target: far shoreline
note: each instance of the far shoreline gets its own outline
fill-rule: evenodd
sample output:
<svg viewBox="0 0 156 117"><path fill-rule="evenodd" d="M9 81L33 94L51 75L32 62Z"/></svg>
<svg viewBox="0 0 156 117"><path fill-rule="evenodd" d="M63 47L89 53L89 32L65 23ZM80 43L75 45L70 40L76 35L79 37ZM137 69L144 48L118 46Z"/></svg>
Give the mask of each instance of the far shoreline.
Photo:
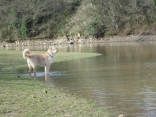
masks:
<svg viewBox="0 0 156 117"><path fill-rule="evenodd" d="M156 35L131 35L127 36L111 36L102 38L88 37L82 37L84 36L78 37L74 36L68 37L60 37L53 39L33 39L17 40L3 40L1 43L0 41L0 46L3 47L8 47L25 46L36 46L49 45L53 45L70 44L80 44L97 43L103 43L126 42L137 42L152 41L156 41Z"/></svg>

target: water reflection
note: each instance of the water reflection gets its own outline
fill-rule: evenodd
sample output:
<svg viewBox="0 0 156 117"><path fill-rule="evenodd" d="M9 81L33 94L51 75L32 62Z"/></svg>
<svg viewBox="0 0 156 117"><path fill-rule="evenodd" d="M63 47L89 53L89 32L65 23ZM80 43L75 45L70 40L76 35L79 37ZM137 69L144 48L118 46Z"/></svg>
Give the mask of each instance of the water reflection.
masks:
<svg viewBox="0 0 156 117"><path fill-rule="evenodd" d="M156 58L156 53L155 55L156 48L155 43L145 43L127 44L122 43L122 44L107 45L107 44L92 45L92 48L90 48L90 45L81 48L82 53L86 51L93 52L98 52L104 55L100 56L87 59L75 60L66 62L56 63L53 64L53 68L55 68L55 70L67 72L67 75L63 77L53 77L55 85L66 88L72 92L76 93L79 95L96 100L99 106L106 106L113 116L117 116L120 114L124 114L129 117L133 116L138 117L152 117L156 116L156 89L155 85L156 81L156 75L155 70L156 66L155 62Z"/></svg>
<svg viewBox="0 0 156 117"><path fill-rule="evenodd" d="M61 51L80 52L96 52L104 54L101 56L84 59L68 61L64 62L53 63L50 71L60 71L57 73L65 73L65 75L56 75L50 76L48 75L40 78L47 81L46 82L56 86L57 87L63 87L83 97L95 100L99 106L106 106L112 115L116 117L121 114L125 114L128 117L156 117L156 86L155 88L156 80L156 71L155 73L156 65L156 53L155 55L156 47L156 42L146 42L144 43L107 43L103 44L69 45L59 45L55 46ZM38 49L40 50L46 50L47 47L43 48ZM38 50L35 47L34 50ZM42 72L43 70L37 70ZM33 48L30 49L33 50Z"/></svg>

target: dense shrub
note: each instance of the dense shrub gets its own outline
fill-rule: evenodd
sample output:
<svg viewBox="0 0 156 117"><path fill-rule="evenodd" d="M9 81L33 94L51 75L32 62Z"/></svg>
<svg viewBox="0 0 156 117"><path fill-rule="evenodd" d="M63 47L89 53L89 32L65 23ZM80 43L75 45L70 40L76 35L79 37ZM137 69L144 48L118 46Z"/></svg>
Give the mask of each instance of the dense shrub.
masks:
<svg viewBox="0 0 156 117"><path fill-rule="evenodd" d="M50 38L58 36L69 35L77 35L77 33L81 33L81 35L88 36L102 37L108 35L117 35L124 34L122 35L139 34L146 34L147 32L151 34L155 34L156 20L156 0L133 0L135 1L129 0L1 0L0 5L0 39L16 39L39 38Z"/></svg>
<svg viewBox="0 0 156 117"><path fill-rule="evenodd" d="M21 39L36 37L41 34L45 33L44 38L49 38L63 32L60 31L63 26L64 26L67 19L76 9L80 4L81 0L67 0L69 1L63 0L23 0L25 1L17 0L2 0L0 4L0 27L1 33L0 37L1 39L5 39L14 38L14 35L16 35L16 38Z"/></svg>
<svg viewBox="0 0 156 117"><path fill-rule="evenodd" d="M106 29L105 25L100 25L103 24L98 21L92 21L90 22L85 24L84 27L84 35L87 36L103 37L105 33Z"/></svg>

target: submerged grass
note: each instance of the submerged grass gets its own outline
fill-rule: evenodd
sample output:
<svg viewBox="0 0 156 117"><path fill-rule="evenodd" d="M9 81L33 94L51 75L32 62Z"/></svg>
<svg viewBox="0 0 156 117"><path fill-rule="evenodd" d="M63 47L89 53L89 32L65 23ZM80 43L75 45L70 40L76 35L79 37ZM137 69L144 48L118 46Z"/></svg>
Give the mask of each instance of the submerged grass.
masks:
<svg viewBox="0 0 156 117"><path fill-rule="evenodd" d="M33 80L32 77L28 77L20 76L14 72L10 72L10 70L14 68L26 67L26 61L22 58L21 53L21 51L11 51L1 50L0 53L0 116L2 117L6 116L33 117L37 116L38 117L109 117L108 113L105 108L101 107L98 107L92 102L82 98L80 98L72 94L66 92L62 89L55 88L45 84L44 83L37 80ZM91 53L69 53L66 52L62 53L58 53L55 62L64 61L73 59L77 59L96 56L101 54Z"/></svg>

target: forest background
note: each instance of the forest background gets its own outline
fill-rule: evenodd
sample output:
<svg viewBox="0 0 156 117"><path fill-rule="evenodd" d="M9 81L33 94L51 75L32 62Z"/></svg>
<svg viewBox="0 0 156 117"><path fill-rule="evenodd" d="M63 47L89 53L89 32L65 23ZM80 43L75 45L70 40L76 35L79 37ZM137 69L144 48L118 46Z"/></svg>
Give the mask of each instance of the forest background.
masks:
<svg viewBox="0 0 156 117"><path fill-rule="evenodd" d="M79 33L83 36L87 37L92 36L97 38L102 37L119 35L117 36L134 35L156 35L156 0L1 0L0 5L0 40L14 40L37 39L52 39L63 36L73 36Z"/></svg>

